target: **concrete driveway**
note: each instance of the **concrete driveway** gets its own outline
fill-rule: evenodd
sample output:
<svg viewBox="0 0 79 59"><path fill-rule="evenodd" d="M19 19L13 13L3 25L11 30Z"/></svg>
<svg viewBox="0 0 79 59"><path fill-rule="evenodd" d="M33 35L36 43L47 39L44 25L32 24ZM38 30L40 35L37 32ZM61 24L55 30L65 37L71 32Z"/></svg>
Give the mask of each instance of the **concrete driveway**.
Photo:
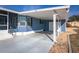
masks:
<svg viewBox="0 0 79 59"><path fill-rule="evenodd" d="M45 35L46 34L40 33L32 33L34 34L30 34L25 36L18 36L12 39L0 40L0 52L5 53L45 53L49 52L49 50L53 43L50 39L50 38Z"/></svg>

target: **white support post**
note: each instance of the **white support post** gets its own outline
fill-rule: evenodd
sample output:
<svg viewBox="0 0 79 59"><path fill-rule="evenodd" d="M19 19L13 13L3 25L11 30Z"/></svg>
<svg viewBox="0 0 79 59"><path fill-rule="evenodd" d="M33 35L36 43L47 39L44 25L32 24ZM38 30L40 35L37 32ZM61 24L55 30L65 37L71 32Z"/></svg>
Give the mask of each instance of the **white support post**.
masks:
<svg viewBox="0 0 79 59"><path fill-rule="evenodd" d="M53 39L55 43L56 41L56 14L54 14L53 17Z"/></svg>
<svg viewBox="0 0 79 59"><path fill-rule="evenodd" d="M57 25L58 29L57 28L58 32L57 30L58 33L58 37L60 33L60 31L59 20L58 18L58 27Z"/></svg>

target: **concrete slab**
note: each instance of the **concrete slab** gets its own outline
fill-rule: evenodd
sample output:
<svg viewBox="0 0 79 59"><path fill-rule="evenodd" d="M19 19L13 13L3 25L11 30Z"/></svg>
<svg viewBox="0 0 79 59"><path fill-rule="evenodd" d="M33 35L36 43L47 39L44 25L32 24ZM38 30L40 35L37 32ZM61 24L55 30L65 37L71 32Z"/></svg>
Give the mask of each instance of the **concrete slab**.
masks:
<svg viewBox="0 0 79 59"><path fill-rule="evenodd" d="M51 47L53 43L45 34L39 33L32 33L34 34L30 34L25 36L20 35L22 36L17 36L12 39L2 40L0 40L0 52L3 53L47 53L49 51L50 45Z"/></svg>

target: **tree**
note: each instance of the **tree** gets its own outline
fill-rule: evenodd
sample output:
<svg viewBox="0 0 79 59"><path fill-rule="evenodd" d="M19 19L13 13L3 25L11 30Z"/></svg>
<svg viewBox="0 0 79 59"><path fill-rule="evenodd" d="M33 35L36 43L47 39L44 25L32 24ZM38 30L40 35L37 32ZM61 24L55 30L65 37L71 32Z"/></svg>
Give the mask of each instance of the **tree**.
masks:
<svg viewBox="0 0 79 59"><path fill-rule="evenodd" d="M69 16L69 21L67 21L72 23L73 21L74 26L76 26L76 22L78 22L79 20L79 15L74 15L70 17Z"/></svg>
<svg viewBox="0 0 79 59"><path fill-rule="evenodd" d="M79 21L79 15L74 15L69 17L69 22L75 21Z"/></svg>

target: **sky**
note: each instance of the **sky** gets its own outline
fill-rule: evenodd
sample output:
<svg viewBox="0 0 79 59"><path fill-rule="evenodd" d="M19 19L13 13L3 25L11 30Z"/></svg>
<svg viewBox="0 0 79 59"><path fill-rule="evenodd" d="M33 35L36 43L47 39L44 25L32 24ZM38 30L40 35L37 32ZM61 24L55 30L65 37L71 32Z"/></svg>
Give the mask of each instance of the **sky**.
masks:
<svg viewBox="0 0 79 59"><path fill-rule="evenodd" d="M47 8L59 6L62 6L60 5L0 5L0 7L6 8L17 11L26 11L38 9ZM70 6L70 10L69 14L70 16L78 14L79 16L79 5L72 5Z"/></svg>

